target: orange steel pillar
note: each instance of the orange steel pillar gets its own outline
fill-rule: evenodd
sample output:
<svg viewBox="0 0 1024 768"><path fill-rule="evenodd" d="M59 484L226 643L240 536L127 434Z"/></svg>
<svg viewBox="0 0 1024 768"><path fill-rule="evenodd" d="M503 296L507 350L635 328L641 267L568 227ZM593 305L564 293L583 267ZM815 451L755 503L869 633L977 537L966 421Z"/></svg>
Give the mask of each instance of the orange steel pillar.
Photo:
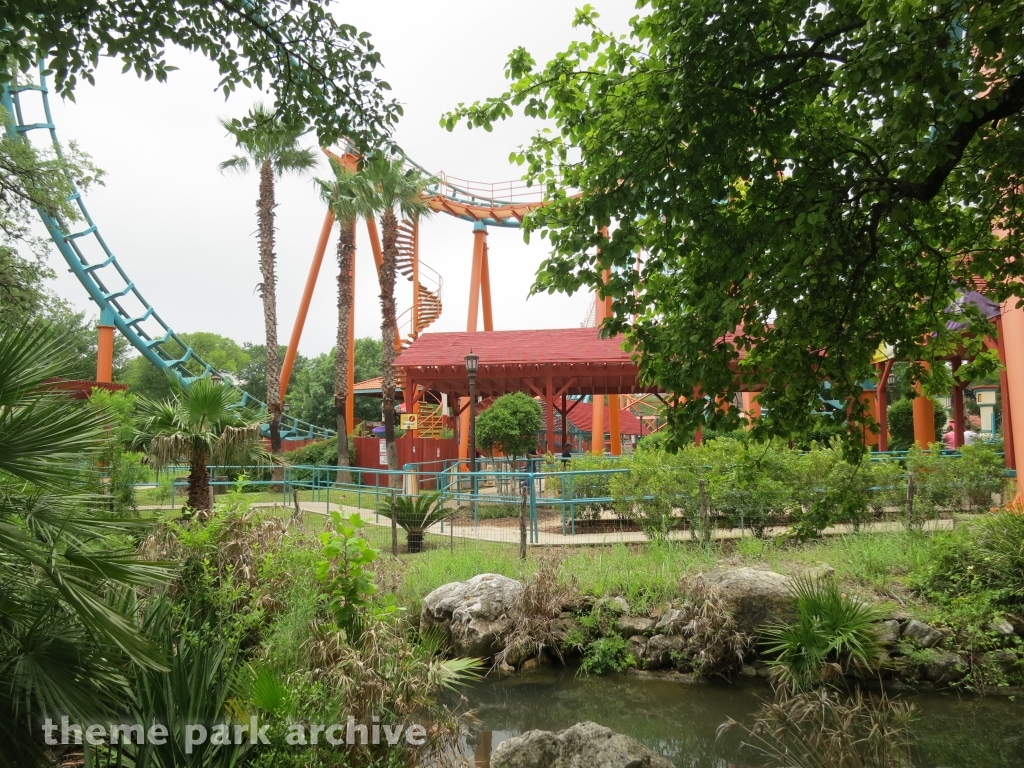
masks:
<svg viewBox="0 0 1024 768"><path fill-rule="evenodd" d="M476 332L477 330L481 298L481 285L487 277L484 319L484 331L494 330L490 313L489 275L485 275L487 226L482 222L476 222L473 227L474 243L467 322L467 332ZM469 417L468 398L459 398L462 411L460 418L459 443L459 460L468 460L469 446Z"/></svg>
<svg viewBox="0 0 1024 768"><path fill-rule="evenodd" d="M592 399L592 439L591 444L592 452L596 455L604 455L604 416L605 398L603 394L599 396L595 394ZM598 329L610 312L611 297L602 298L595 293L595 325ZM614 424L609 418L609 426L615 426L615 434L610 435L613 454L615 450L614 445L618 437L621 445L621 439L618 434L617 413ZM617 403L617 397L609 396L609 403L613 411ZM609 271L605 270L602 276L603 282L607 283L609 279Z"/></svg>
<svg viewBox="0 0 1024 768"><path fill-rule="evenodd" d="M1005 366L1005 382L1002 388L1004 414L1003 427L1005 450L1008 460L1012 462L1015 470L1015 456L1024 455L1024 424L1016 424L1013 417L1024 412L1024 309L1016 308L1019 298L1013 297L1002 303L999 330Z"/></svg>
<svg viewBox="0 0 1024 768"><path fill-rule="evenodd" d="M741 398L743 415L752 420L761 416L761 409L759 403L756 398L756 393L744 391L741 394ZM746 428L750 429L752 425L748 423Z"/></svg>
<svg viewBox="0 0 1024 768"><path fill-rule="evenodd" d="M96 382L112 382L114 349L114 328L113 312L108 306L101 310L98 328L98 340Z"/></svg>
<svg viewBox="0 0 1024 768"><path fill-rule="evenodd" d="M929 445L935 441L934 404L932 398L922 394L920 385L916 385L917 396L913 400L914 443L920 448L927 450ZM924 370L930 370L930 366L926 362Z"/></svg>
<svg viewBox="0 0 1024 768"><path fill-rule="evenodd" d="M280 396L283 404L287 389L310 304L330 236L334 221L333 213L328 209L321 231L307 278L304 292L298 310L295 322L280 373Z"/></svg>
<svg viewBox="0 0 1024 768"><path fill-rule="evenodd" d="M866 404L869 415L877 422L879 418L878 390L873 391L866 391L861 394L861 401ZM863 438L863 444L869 448L877 446L879 439L878 433L869 429L866 425L862 428Z"/></svg>

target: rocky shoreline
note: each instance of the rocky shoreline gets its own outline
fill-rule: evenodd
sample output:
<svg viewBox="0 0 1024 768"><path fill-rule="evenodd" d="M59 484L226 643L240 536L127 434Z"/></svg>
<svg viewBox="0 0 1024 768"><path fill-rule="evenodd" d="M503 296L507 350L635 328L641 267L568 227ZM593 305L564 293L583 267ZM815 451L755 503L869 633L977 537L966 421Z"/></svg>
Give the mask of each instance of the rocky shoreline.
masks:
<svg viewBox="0 0 1024 768"><path fill-rule="evenodd" d="M758 637L765 626L793 621L796 611L793 577L766 570L733 568L711 571L679 584L680 599L645 613L635 613L624 597L595 598L568 590L561 594L539 594L538 587L496 574L481 574L467 581L448 583L425 596L420 617L420 633L441 633L453 656L471 656L490 661L494 673L512 675L550 663L566 663L580 657L586 643L608 638L626 649L632 670L643 674L769 678L771 665L759 652ZM988 630L1005 641L1005 647L975 659L956 653L957 639L949 628L927 624L902 611L888 610L876 624L881 651L876 670L846 673L860 682L897 686L903 690L935 690L959 684L979 663L1001 669L1006 675L1021 670L1024 660L1011 646L1024 634L1024 623L1015 618L993 621ZM832 569L825 564L797 576L806 579L832 579Z"/></svg>

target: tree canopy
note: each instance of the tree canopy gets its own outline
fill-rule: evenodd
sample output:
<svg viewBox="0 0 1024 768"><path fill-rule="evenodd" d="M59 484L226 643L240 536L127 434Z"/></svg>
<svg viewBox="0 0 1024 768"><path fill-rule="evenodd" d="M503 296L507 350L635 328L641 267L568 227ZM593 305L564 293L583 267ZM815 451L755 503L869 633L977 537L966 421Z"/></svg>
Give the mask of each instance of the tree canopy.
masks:
<svg viewBox="0 0 1024 768"><path fill-rule="evenodd" d="M80 79L92 84L100 56L121 59L125 72L133 70L140 77L165 81L174 67L167 62L167 49L171 44L204 55L219 66L220 81L215 85L227 96L241 86L266 90L273 98L280 119L287 125L302 129L313 126L323 147L344 136L362 146L375 146L386 136L401 114L401 106L384 96L390 86L373 74L381 61L367 34L337 20L324 2L313 0L219 0L215 2L156 0L142 4L125 0L72 2L68 0L32 0L0 7L0 56L25 73L43 59L60 95L71 98ZM238 128L251 129L256 125L252 116L234 122Z"/></svg>
<svg viewBox="0 0 1024 768"><path fill-rule="evenodd" d="M537 447L539 433L543 428L540 403L522 392L517 392L504 395L496 399L476 420L476 440L479 447L488 452L499 450L508 457L513 459L526 454Z"/></svg>
<svg viewBox="0 0 1024 768"><path fill-rule="evenodd" d="M964 291L981 284L995 301L1007 298L1021 274L1021 169L1024 165L1024 2L872 2L645 0L628 37L606 33L589 5L575 19L590 34L541 68L524 48L512 52L505 71L512 85L504 94L453 111L441 120L450 130L461 121L487 129L516 109L555 124L513 155L551 202L528 217L525 230L550 239L552 252L539 271L534 291L565 292L594 288L613 298L613 314L602 326L607 333L623 333L638 355L643 378L673 396L666 416L680 438L702 425L725 426L738 420L738 409L708 407L758 383L765 385L756 436L787 435L806 431L820 386L829 380L837 397L854 404L853 420L868 420L858 397L880 343L891 343L905 359L931 361L964 343L977 362L960 370L966 379L994 368L994 355L982 352L981 337L994 332L973 304L959 301ZM949 385L947 368L914 364L912 372L932 392Z"/></svg>

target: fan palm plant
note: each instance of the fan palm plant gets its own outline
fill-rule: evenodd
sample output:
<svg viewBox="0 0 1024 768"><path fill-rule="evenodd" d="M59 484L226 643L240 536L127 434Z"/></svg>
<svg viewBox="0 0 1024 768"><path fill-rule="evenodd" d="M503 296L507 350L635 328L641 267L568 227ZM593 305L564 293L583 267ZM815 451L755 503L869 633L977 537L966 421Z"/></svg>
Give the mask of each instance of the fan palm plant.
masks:
<svg viewBox="0 0 1024 768"><path fill-rule="evenodd" d="M351 323L353 262L355 254L355 228L360 209L358 198L353 192L354 175L332 157L331 166L334 176L329 180L316 179L322 198L333 214L339 226L339 236L337 248L338 272L338 317L335 356L335 399L338 439L337 463L339 467L347 467L350 462L347 440L340 438L348 433L354 425L346 424L346 408L348 397L352 396L348 389L348 348ZM337 482L348 483L351 479L348 470L339 470Z"/></svg>
<svg viewBox="0 0 1024 768"><path fill-rule="evenodd" d="M78 405L65 394L47 387L45 383L65 369L71 358L48 328L0 328L0 742L5 766L38 766L40 758L40 724L44 718L68 715L79 722L94 721L125 706L130 688L127 673L131 661L155 668L163 667L163 655L142 636L135 617L135 587L157 587L171 576L164 564L142 562L135 557L131 543L144 524L137 520L120 520L107 515L107 499L87 493L88 479L103 448L108 421L103 412Z"/></svg>
<svg viewBox="0 0 1024 768"><path fill-rule="evenodd" d="M395 522L406 531L408 549L409 553L418 553L422 551L425 532L433 525L445 519L450 514L439 493L423 493L417 496L400 496L395 498ZM389 498L381 504L378 513L391 520L392 514L391 502Z"/></svg>
<svg viewBox="0 0 1024 768"><path fill-rule="evenodd" d="M299 147L299 140L303 132L283 124L277 114L258 102L250 113L254 127L245 129L235 126L230 120L222 119L221 124L235 140L238 147L243 153L220 163L221 171L233 171L244 174L255 168L259 175L259 195L257 203L261 279L260 290L263 305L266 342L266 375L271 451L275 456L281 452L280 420L281 416L280 367L276 310L276 257L274 249L275 179L287 173L304 173L316 166L316 154L312 149Z"/></svg>
<svg viewBox="0 0 1024 768"><path fill-rule="evenodd" d="M270 459L263 445L261 430L262 413L254 407L242 406L239 391L204 376L186 385L177 384L173 399L161 401L141 400L142 425L136 433L136 444L146 451L148 464L156 470L178 462L188 463L190 469L188 481L188 507L202 511L211 509L209 464L246 466L266 463Z"/></svg>
<svg viewBox="0 0 1024 768"><path fill-rule="evenodd" d="M395 294L396 264L398 256L399 216L415 220L430 215L431 211L424 198L424 192L433 180L414 167L406 168L406 158L401 155L376 154L366 158L356 174L336 176L335 183L344 197L350 199L356 215L368 218L379 218L382 235L382 261L379 272L380 296L382 315L382 401L388 468L393 472L399 469L393 417L395 398L396 380L394 364L398 346ZM401 481L394 473L391 477L392 486Z"/></svg>

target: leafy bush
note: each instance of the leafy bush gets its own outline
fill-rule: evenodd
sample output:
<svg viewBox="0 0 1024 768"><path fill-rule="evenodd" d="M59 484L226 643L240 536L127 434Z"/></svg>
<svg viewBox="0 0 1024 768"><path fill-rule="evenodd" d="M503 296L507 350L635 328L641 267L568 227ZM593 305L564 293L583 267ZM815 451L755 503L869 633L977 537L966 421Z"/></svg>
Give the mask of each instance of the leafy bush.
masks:
<svg viewBox="0 0 1024 768"><path fill-rule="evenodd" d="M579 675L599 675L614 672L621 672L636 667L637 659L631 652L629 643L616 633L596 639L588 644L585 649L583 658L579 671Z"/></svg>
<svg viewBox="0 0 1024 768"><path fill-rule="evenodd" d="M1024 516L1005 511L984 516L953 531L934 534L932 556L910 575L912 582L930 598L945 602L955 598L990 594L994 604L1009 609L1024 608Z"/></svg>
<svg viewBox="0 0 1024 768"><path fill-rule="evenodd" d="M566 487L563 492L563 498L581 499L596 499L609 498L607 502L595 502L582 509L576 507L576 515L578 519L595 520L600 519L602 511L612 511L615 507L612 499L611 482L618 474L600 471L619 468L627 464L627 459L610 459L584 454L579 456L574 456L568 468L573 474L570 480L566 479Z"/></svg>
<svg viewBox="0 0 1024 768"><path fill-rule="evenodd" d="M524 455L536 448L538 440L537 436L543 427L540 404L531 397L521 392L517 392L500 396L482 413L476 419L476 440L479 447L489 453L498 450L511 459Z"/></svg>
<svg viewBox="0 0 1024 768"><path fill-rule="evenodd" d="M788 625L778 624L766 628L763 634L765 653L773 658L771 664L774 677L793 690L802 690L836 677L852 668L869 669L878 655L880 647L875 623L882 618L879 608L847 597L833 579L819 579L797 578L792 589L796 601L797 621Z"/></svg>

